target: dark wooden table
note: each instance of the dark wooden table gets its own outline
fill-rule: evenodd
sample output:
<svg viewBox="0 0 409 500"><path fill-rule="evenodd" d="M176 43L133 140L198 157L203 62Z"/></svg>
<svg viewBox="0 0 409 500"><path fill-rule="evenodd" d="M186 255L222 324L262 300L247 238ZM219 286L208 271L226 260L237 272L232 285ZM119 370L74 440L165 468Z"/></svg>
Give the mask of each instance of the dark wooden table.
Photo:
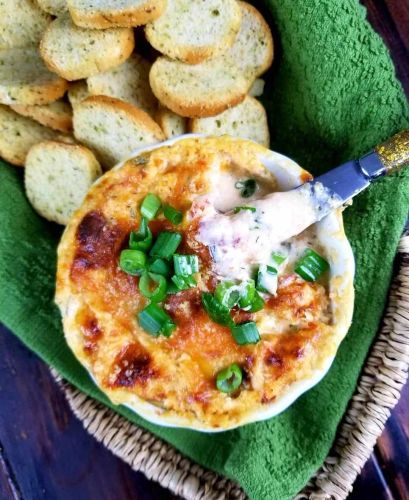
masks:
<svg viewBox="0 0 409 500"><path fill-rule="evenodd" d="M63 396L53 381L46 366L30 352L9 332L0 326L0 499L49 500L126 500L135 499L164 500L174 498L169 492L132 470L108 451L85 432L80 423L72 414ZM371 458L357 480L350 500L409 499L409 384L407 384L398 405L393 412ZM369 20L384 39L390 49L398 75L409 95L409 0L362 0L368 8Z"/></svg>

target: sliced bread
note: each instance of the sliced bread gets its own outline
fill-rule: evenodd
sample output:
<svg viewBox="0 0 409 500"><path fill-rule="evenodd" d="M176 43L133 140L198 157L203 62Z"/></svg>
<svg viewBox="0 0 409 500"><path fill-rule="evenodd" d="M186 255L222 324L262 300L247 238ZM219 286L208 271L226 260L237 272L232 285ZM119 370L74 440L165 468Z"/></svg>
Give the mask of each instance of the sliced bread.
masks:
<svg viewBox="0 0 409 500"><path fill-rule="evenodd" d="M105 95L117 98L130 103L145 111L153 116L157 108L157 101L151 90L149 82L149 72L152 64L139 55L134 53L132 56L119 66L111 70L91 77L87 79L88 90L91 95Z"/></svg>
<svg viewBox="0 0 409 500"><path fill-rule="evenodd" d="M38 3L41 8L42 9L46 12L53 15L54 16L60 16L68 12L67 1L65 0L37 0Z"/></svg>
<svg viewBox="0 0 409 500"><path fill-rule="evenodd" d="M102 165L106 168L110 168L130 155L132 151L142 146L159 142L164 139L161 129L148 114L132 105L121 100L105 96L91 96L74 107L74 134L77 140L91 148L96 154Z"/></svg>
<svg viewBox="0 0 409 500"><path fill-rule="evenodd" d="M160 106L156 114L156 120L165 135L166 139L170 139L187 133L187 119L174 113L170 110L162 106Z"/></svg>
<svg viewBox="0 0 409 500"><path fill-rule="evenodd" d="M35 47L0 50L0 103L9 104L42 105L56 100L63 96L68 87L67 82L57 75L49 71L42 60L38 51Z"/></svg>
<svg viewBox="0 0 409 500"><path fill-rule="evenodd" d="M83 81L78 81L70 83L67 95L68 95L68 99L70 103L73 108L85 99L90 96L88 89L87 83L84 79Z"/></svg>
<svg viewBox="0 0 409 500"><path fill-rule="evenodd" d="M32 118L39 123L56 130L63 132L70 132L72 129L72 109L70 105L64 101L59 100L52 103L40 106L12 105L11 108L19 114L25 116Z"/></svg>
<svg viewBox="0 0 409 500"><path fill-rule="evenodd" d="M7 161L18 166L24 166L25 160L28 152L33 145L39 142L46 140L54 139L58 137L58 132L46 127L31 119L18 114L8 107L0 104L0 156Z"/></svg>
<svg viewBox="0 0 409 500"><path fill-rule="evenodd" d="M54 20L48 27L45 32L40 45L41 54L48 67L67 80L77 80L97 74L119 65L131 55L134 47L134 39L133 30L128 28L115 28L103 30L84 29L76 26L71 20L69 16L65 15Z"/></svg>
<svg viewBox="0 0 409 500"><path fill-rule="evenodd" d="M18 48L33 45L38 45L43 32L51 20L50 16L40 9L36 2L32 0L0 0L0 49Z"/></svg>
<svg viewBox="0 0 409 500"><path fill-rule="evenodd" d="M68 6L72 17L74 21L78 26L88 28L104 29L112 27L130 27L143 25L159 17L162 13L166 4L166 0L67 0Z"/></svg>
<svg viewBox="0 0 409 500"><path fill-rule="evenodd" d="M63 225L67 224L73 214L81 205L89 189L93 183L102 173L100 165L92 152L83 146L70 144L54 141L45 141L33 146L27 155L25 173L25 186L27 197L37 212L47 219Z"/></svg>
<svg viewBox="0 0 409 500"><path fill-rule="evenodd" d="M254 82L252 86L249 91L249 95L253 97L259 97L263 94L265 85L265 81L261 78L257 78Z"/></svg>
<svg viewBox="0 0 409 500"><path fill-rule="evenodd" d="M248 96L242 103L214 117L194 119L190 121L190 131L194 133L201 133L209 135L228 135L252 140L264 146L269 147L269 132L266 112L263 106L255 98Z"/></svg>
<svg viewBox="0 0 409 500"><path fill-rule="evenodd" d="M226 58L223 56L194 65L190 65L163 57L159 57L152 66L150 74L150 82L153 92L162 104L177 114L186 117L201 117L212 116L220 113L242 101L247 93L252 83L246 76L242 75L239 69Z"/></svg>
<svg viewBox="0 0 409 500"><path fill-rule="evenodd" d="M228 50L233 44L240 27L241 19L241 10L236 0L208 0L204 2L196 2L189 0L167 0L167 6L164 13L156 20L148 24L145 29L147 39L156 49L171 58L180 60L190 64L196 64L219 55Z"/></svg>
<svg viewBox="0 0 409 500"><path fill-rule="evenodd" d="M239 4L242 11L242 20L240 30L233 45L227 54L231 59L240 69L245 74L254 81L259 76L267 70L271 65L273 58L273 40L270 28L264 18L256 8L246 2L240 1Z"/></svg>

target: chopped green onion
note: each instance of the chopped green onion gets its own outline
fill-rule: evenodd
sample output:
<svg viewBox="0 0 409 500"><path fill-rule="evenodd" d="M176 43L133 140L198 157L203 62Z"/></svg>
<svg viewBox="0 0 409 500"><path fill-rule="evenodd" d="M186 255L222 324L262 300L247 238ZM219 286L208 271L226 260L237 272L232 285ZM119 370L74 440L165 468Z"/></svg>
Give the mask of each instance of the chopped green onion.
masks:
<svg viewBox="0 0 409 500"><path fill-rule="evenodd" d="M217 374L216 381L216 386L219 391L226 393L231 393L237 390L240 386L242 382L243 377L241 368L235 363L222 370Z"/></svg>
<svg viewBox="0 0 409 500"><path fill-rule="evenodd" d="M232 334L237 344L241 345L254 344L260 341L260 336L255 322L251 321L248 322L232 326L231 329Z"/></svg>
<svg viewBox="0 0 409 500"><path fill-rule="evenodd" d="M138 250L134 250L123 250L120 255L120 259L119 264L120 268L126 273L134 276L139 275L146 269L146 255L142 251Z"/></svg>
<svg viewBox="0 0 409 500"><path fill-rule="evenodd" d="M140 225L138 231L131 231L129 241L129 246L131 249L138 250L147 251L151 247L153 238L151 230L148 226L147 219L144 217L142 217Z"/></svg>
<svg viewBox="0 0 409 500"><path fill-rule="evenodd" d="M230 309L234 307L238 302L240 298L240 286L236 285L233 281L225 281L218 284L215 291L215 297L222 305L227 307Z"/></svg>
<svg viewBox="0 0 409 500"><path fill-rule="evenodd" d="M167 285L166 278L159 274L144 272L141 277L139 281L139 288L143 296L151 300L151 302L160 302L166 297ZM155 288L152 289L152 282L157 284Z"/></svg>
<svg viewBox="0 0 409 500"><path fill-rule="evenodd" d="M244 181L237 181L235 184L235 188L241 190L240 195L244 198L248 198L252 196L255 192L257 188L257 184L255 180L253 179L248 179Z"/></svg>
<svg viewBox="0 0 409 500"><path fill-rule="evenodd" d="M245 211L245 210L253 212L256 212L256 208L255 207L245 206L236 206L233 211L235 214L241 211Z"/></svg>
<svg viewBox="0 0 409 500"><path fill-rule="evenodd" d="M189 255L173 254L174 269L176 275L184 276L188 276L198 272L199 270L199 261L197 255Z"/></svg>
<svg viewBox="0 0 409 500"><path fill-rule="evenodd" d="M315 281L326 271L330 268L329 264L326 260L313 250L307 247L302 257L296 262L295 272L305 280L310 282Z"/></svg>
<svg viewBox="0 0 409 500"><path fill-rule="evenodd" d="M278 276L277 271L274 267L266 265L260 265L257 276L257 290L263 292L268 293L273 295L277 293L278 280Z"/></svg>
<svg viewBox="0 0 409 500"><path fill-rule="evenodd" d="M171 267L169 263L163 259L157 258L158 259L153 259L148 265L148 270L153 273L162 275L166 277L170 277L171 273Z"/></svg>
<svg viewBox="0 0 409 500"><path fill-rule="evenodd" d="M141 206L141 213L144 218L145 216L147 220L151 220L155 218L161 207L161 201L159 197L154 194L148 193L144 199Z"/></svg>
<svg viewBox="0 0 409 500"><path fill-rule="evenodd" d="M256 292L255 288L255 284L254 280L249 280L241 283L241 289L240 298L238 303L239 307L244 309L245 308L249 307L252 303Z"/></svg>
<svg viewBox="0 0 409 500"><path fill-rule="evenodd" d="M162 333L165 337L169 338L173 332L176 328L176 326L172 321L168 322L163 326L161 334Z"/></svg>
<svg viewBox="0 0 409 500"><path fill-rule="evenodd" d="M164 215L172 224L177 225L181 223L183 219L183 213L180 211L169 205L165 205L163 210L164 214Z"/></svg>
<svg viewBox="0 0 409 500"><path fill-rule="evenodd" d="M279 253L273 252L275 253L272 253L271 257L275 264L276 264L279 266L285 262L287 258L287 256L285 256Z"/></svg>
<svg viewBox="0 0 409 500"><path fill-rule="evenodd" d="M210 317L214 322L222 325L227 326L231 325L233 322L230 316L230 309L222 304L210 293L204 292L202 295L202 303L205 310Z"/></svg>
<svg viewBox="0 0 409 500"><path fill-rule="evenodd" d="M171 278L171 279L174 284L178 290L178 291L185 290L196 287L197 283L193 276L182 276L176 275Z"/></svg>
<svg viewBox="0 0 409 500"><path fill-rule="evenodd" d="M150 252L150 256L159 258L170 259L176 251L180 243L181 243L182 237L180 233L164 231L159 234Z"/></svg>
<svg viewBox="0 0 409 500"><path fill-rule="evenodd" d="M168 295L173 294L175 294L179 292L180 290L175 284L175 283L171 281L171 282L168 283L167 293Z"/></svg>
<svg viewBox="0 0 409 500"><path fill-rule="evenodd" d="M172 319L161 307L154 303L151 303L146 307L138 314L138 318L140 326L148 333L153 336L157 337L161 333L168 330L167 324L173 323Z"/></svg>
<svg viewBox="0 0 409 500"><path fill-rule="evenodd" d="M256 292L252 303L248 311L252 313L258 312L264 308L265 303L261 296Z"/></svg>

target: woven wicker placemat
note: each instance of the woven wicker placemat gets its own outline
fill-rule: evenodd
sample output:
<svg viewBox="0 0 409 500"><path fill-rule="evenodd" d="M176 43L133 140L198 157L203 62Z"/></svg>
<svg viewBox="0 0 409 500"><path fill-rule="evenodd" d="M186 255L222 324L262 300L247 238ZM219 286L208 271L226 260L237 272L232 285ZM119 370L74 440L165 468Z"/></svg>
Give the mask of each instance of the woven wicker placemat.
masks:
<svg viewBox="0 0 409 500"><path fill-rule="evenodd" d="M354 395L339 427L333 447L323 464L304 489L296 496L296 500L307 499L346 499L357 476L369 457L391 411L399 399L401 390L407 379L409 360L409 235L401 237L397 256L399 271L391 286L388 304L379 335L374 343L362 372ZM111 451L126 462L135 470L143 472L147 477L156 481L176 494L190 500L201 500L245 499L246 495L236 483L210 471L204 469L183 456L172 447L149 432L131 423L111 410L80 392L53 372L54 376L62 388L74 413L82 422L86 430Z"/></svg>

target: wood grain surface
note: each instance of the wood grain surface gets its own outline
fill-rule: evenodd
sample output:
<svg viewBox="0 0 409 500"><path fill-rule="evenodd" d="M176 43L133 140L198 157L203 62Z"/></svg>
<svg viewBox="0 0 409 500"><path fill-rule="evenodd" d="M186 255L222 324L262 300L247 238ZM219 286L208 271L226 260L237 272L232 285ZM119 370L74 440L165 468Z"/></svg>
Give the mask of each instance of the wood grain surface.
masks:
<svg viewBox="0 0 409 500"><path fill-rule="evenodd" d="M72 414L62 394L53 381L46 366L23 346L10 332L0 325L0 452L0 499L49 500L166 500L175 498L170 493L124 464L84 431L80 423ZM349 500L409 500L409 385L407 384L398 405L390 418L370 460L357 480ZM409 96L409 0L361 0L368 7L368 19L385 40L394 61L398 76Z"/></svg>

